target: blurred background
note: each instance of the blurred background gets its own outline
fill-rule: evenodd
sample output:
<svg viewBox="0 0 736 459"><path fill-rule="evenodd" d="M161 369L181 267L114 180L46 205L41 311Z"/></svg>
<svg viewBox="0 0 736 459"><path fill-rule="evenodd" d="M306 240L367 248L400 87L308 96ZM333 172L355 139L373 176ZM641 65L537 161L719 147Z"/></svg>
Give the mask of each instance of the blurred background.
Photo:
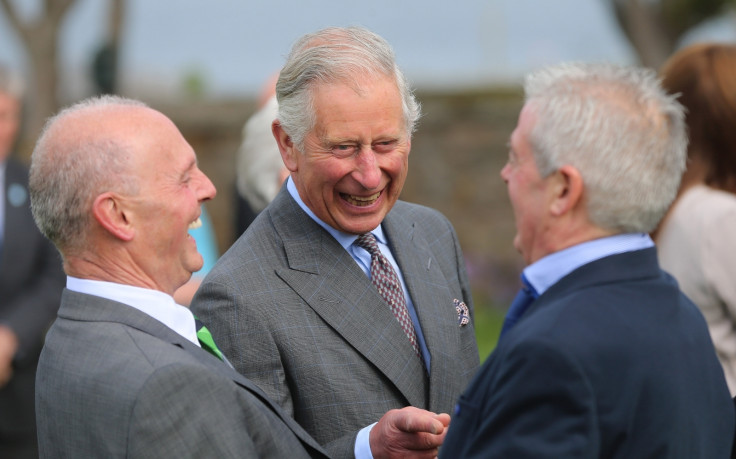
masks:
<svg viewBox="0 0 736 459"><path fill-rule="evenodd" d="M63 106L94 94L115 93L140 99L171 117L197 152L202 169L216 185L220 194L207 206L221 254L238 236L233 228L235 163L244 123L256 109L259 91L271 75L278 71L294 39L325 26L365 25L392 43L400 65L414 86L424 112L413 141L409 176L401 198L439 209L450 218L457 230L468 263L477 311L476 326L482 358L488 354L495 344L503 315L518 286L518 275L523 266L512 246L514 224L504 185L498 174L506 159L506 144L522 104L521 79L526 72L544 65L568 60L603 61L657 67L677 48L696 41L736 41L736 0L453 0L374 0L368 3L351 0L214 0L0 0L0 62L23 74L27 85L23 129L15 152L26 161L45 118Z"/></svg>

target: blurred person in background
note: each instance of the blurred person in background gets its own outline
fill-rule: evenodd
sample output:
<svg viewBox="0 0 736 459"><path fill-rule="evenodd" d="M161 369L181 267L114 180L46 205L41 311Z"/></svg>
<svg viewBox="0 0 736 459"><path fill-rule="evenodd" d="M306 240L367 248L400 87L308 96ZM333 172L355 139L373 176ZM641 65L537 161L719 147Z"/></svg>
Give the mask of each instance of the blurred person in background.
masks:
<svg viewBox="0 0 736 459"><path fill-rule="evenodd" d="M204 278L214 265L219 257L219 252L213 224L205 205L203 205L200 220L201 224L199 227L190 229L189 233L194 239L204 262L200 270L193 273L191 279L185 284L178 288L174 294L174 298L177 304L184 306L189 306L193 297Z"/></svg>
<svg viewBox="0 0 736 459"><path fill-rule="evenodd" d="M235 233L237 239L250 225L255 218L275 197L289 173L282 160L277 143L273 136L271 129L272 121L278 117L278 104L275 93L275 86L279 74L275 74L264 86L258 100L258 109L247 121L242 131L243 140L237 154L236 173L236 210Z"/></svg>
<svg viewBox="0 0 736 459"><path fill-rule="evenodd" d="M17 75L0 64L0 458L37 457L36 422L34 412L34 385L36 369L45 333L55 317L64 283L61 259L53 246L39 231L32 218L28 189L28 168L10 157L19 131L21 115L22 83Z"/></svg>
<svg viewBox="0 0 736 459"><path fill-rule="evenodd" d="M517 232L513 242L527 265L522 274L523 287L509 309L497 346L458 401L440 457L515 458L655 458L710 459L730 456L736 414L705 321L697 307L679 290L676 281L659 267L655 245L649 235L674 200L685 165L687 142L683 108L660 87L654 71L601 64L564 64L535 71L525 79L526 100L510 140L509 160L501 172L513 208Z"/></svg>
<svg viewBox="0 0 736 459"><path fill-rule="evenodd" d="M706 319L717 354L724 370L731 394L736 396L736 44L703 43L689 46L676 53L666 62L661 70L664 88L672 94L679 95L679 101L686 107L686 122L689 132L688 162L676 200L655 234L661 266L677 279L683 292L699 307Z"/></svg>

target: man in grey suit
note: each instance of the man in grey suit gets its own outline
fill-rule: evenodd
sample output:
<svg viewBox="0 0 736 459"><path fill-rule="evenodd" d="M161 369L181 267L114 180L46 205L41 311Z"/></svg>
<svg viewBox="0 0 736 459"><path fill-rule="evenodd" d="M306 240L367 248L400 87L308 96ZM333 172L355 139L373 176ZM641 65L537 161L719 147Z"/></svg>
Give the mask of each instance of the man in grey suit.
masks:
<svg viewBox="0 0 736 459"><path fill-rule="evenodd" d="M198 168L195 153L169 119L137 101L109 96L82 102L61 112L48 123L33 152L30 177L31 202L36 223L62 254L67 281L56 321L48 333L38 368L36 403L39 446L41 457L325 457L324 451L296 422L270 401L260 389L233 370L221 354L206 328L202 328L188 309L175 303L172 294L204 263L188 230L198 225L202 203L215 195L215 187Z"/></svg>
<svg viewBox="0 0 736 459"><path fill-rule="evenodd" d="M23 85L19 76L0 65L0 458L37 458L36 424L34 410L34 384L37 364L45 333L56 315L64 282L61 260L53 246L38 230L33 220L28 195L28 170L25 165L10 157L20 125Z"/></svg>
<svg viewBox="0 0 736 459"><path fill-rule="evenodd" d="M480 365L473 327L471 296L461 250L452 225L437 211L398 200L407 174L411 137L420 110L385 40L364 28L330 28L306 35L295 43L276 84L279 112L272 129L290 176L280 193L208 274L191 306L214 329L222 349L238 371L252 379L336 457L406 457L411 455L432 457L443 440L455 400Z"/></svg>

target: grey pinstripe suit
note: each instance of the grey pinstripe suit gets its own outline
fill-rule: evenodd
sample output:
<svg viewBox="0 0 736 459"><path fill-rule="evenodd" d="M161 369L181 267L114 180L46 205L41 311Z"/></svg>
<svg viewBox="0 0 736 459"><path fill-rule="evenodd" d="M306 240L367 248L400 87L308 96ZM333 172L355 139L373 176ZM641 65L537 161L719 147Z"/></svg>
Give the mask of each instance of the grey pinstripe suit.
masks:
<svg viewBox="0 0 736 459"><path fill-rule="evenodd" d="M334 238L304 213L285 188L221 259L206 278L193 301L192 309L206 322L235 368L259 385L274 400L287 410L307 431L337 457L351 457L357 431L379 419L388 410L410 405L438 412L450 412L480 363L472 325L460 327L452 299L464 301L472 311L471 297L460 248L452 226L441 214L428 208L399 201L384 220L383 227L414 304L431 357L431 373L427 380L421 363L390 310L353 259Z"/></svg>
<svg viewBox="0 0 736 459"><path fill-rule="evenodd" d="M324 457L319 446L292 419L265 397L257 387L217 359L151 317L129 306L95 296L64 290L57 320L49 331L38 368L36 402L40 453L42 457L63 458L91 457L214 458L266 457L280 458Z"/></svg>

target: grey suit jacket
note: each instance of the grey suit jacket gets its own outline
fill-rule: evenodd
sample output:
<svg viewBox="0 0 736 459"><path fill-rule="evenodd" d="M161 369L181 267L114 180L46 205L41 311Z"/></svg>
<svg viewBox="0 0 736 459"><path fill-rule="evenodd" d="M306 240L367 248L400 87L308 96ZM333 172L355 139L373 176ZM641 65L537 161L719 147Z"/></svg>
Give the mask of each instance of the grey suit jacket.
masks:
<svg viewBox="0 0 736 459"><path fill-rule="evenodd" d="M118 457L184 458L287 457L323 457L323 450L287 415L265 397L257 387L219 360L151 317L126 305L95 296L64 290L57 319L48 334L38 367L36 406L41 457L59 458Z"/></svg>
<svg viewBox="0 0 736 459"><path fill-rule="evenodd" d="M393 314L359 266L329 233L302 211L285 188L220 260L204 281L191 306L218 338L218 344L239 372L254 381L336 457L351 457L357 431L376 421L389 410L410 405L438 412L450 412L463 388L467 385L480 363L472 324L460 327L453 299L465 302L472 316L471 296L460 247L452 225L438 211L399 201L382 223L393 254L400 267L418 315L431 357L431 372L428 376Z"/></svg>
<svg viewBox="0 0 736 459"><path fill-rule="evenodd" d="M34 446L36 441L34 407L34 384L36 367L44 336L55 317L65 280L60 256L51 242L46 239L37 228L32 216L27 186L28 182L28 171L25 166L12 160L6 162L4 192L5 207L3 247L0 253L0 322L13 330L19 339L19 349L14 360L14 374L8 384L0 389L0 444L5 437L19 441L24 438Z"/></svg>

